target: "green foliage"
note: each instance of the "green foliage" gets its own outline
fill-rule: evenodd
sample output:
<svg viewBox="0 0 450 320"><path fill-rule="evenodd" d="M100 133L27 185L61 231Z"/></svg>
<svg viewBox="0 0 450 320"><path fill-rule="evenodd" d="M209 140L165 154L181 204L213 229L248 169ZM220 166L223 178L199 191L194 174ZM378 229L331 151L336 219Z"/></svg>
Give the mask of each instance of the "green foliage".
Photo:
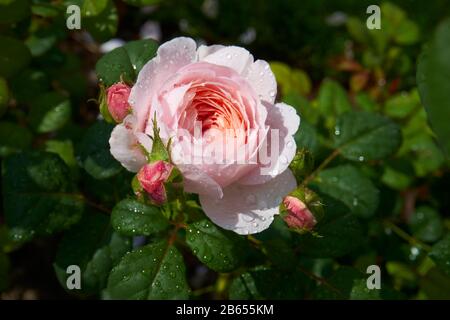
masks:
<svg viewBox="0 0 450 320"><path fill-rule="evenodd" d="M360 3L323 1L249 1L231 0L205 1L118 0L0 0L0 154L2 169L2 209L0 215L0 291L8 295L26 288L30 275L23 255L54 258L53 268L63 289L67 289L67 266L78 265L81 270L81 290L66 290L73 298L138 299L450 299L449 243L448 158L450 136L448 102L450 26L443 0L422 3L403 0L381 3L381 30L368 30ZM144 65L157 54L158 42L141 37L142 22L158 23L165 40L184 34L203 43L245 46L256 59L268 60L278 82L277 99L293 106L302 119L295 137L297 152L290 166L299 186L290 194L302 201L318 221L312 230L292 231L284 220L288 211L283 205L268 230L246 237L221 228L204 216L197 195L183 193L180 171L176 167L166 185L168 202L158 207L150 204L135 174L127 171L111 156L109 140L114 124L105 104L106 88L121 80L132 87ZM148 161L171 161L170 144L161 139L155 123L152 152L146 155ZM368 266L376 264L381 268L382 290L369 290L366 284ZM66 26L68 4L81 7L81 30L69 30ZM44 277L45 288L32 288L35 293L63 298ZM125 40L127 44L106 53L103 43L113 39ZM336 11L345 12L346 21L334 21ZM52 269L50 263L41 268Z"/></svg>
<svg viewBox="0 0 450 320"><path fill-rule="evenodd" d="M231 232L223 230L216 226L211 221L204 219L188 225L186 240L187 244L200 261L213 270L220 272L225 272L234 270L242 263L245 247L245 243L235 234Z"/></svg>
<svg viewBox="0 0 450 320"><path fill-rule="evenodd" d="M450 151L450 146L449 142L450 130L447 121L450 115L450 108L448 107L446 95L449 91L449 84L448 79L450 72L450 64L447 57L450 51L450 20L445 20L438 28L431 41L420 57L417 74L417 82L422 101L426 109L430 123L439 140L440 144L448 155Z"/></svg>
<svg viewBox="0 0 450 320"><path fill-rule="evenodd" d="M113 50L105 55L97 62L96 71L99 79L107 86L109 86L120 81L122 76L125 81L134 82L139 72L145 63L153 57L156 53L157 46L155 41L151 40L140 40L130 42L124 46Z"/></svg>
<svg viewBox="0 0 450 320"><path fill-rule="evenodd" d="M107 216L94 212L87 212L78 224L72 227L65 235L61 241L55 260L54 267L59 281L62 287L67 289L66 282L69 275L66 271L68 266L72 265L76 265L80 267L82 277L81 282L81 290L76 293L87 294L95 294L106 287L108 275L114 265L115 266L124 254L131 250L131 240L119 235L112 230Z"/></svg>
<svg viewBox="0 0 450 320"><path fill-rule="evenodd" d="M393 153L399 148L401 140L400 128L396 123L388 119L377 114L373 114L365 112L353 112L344 114L338 118L334 134L335 145L343 156L349 160L358 161L373 160L385 158Z"/></svg>
<svg viewBox="0 0 450 320"><path fill-rule="evenodd" d="M142 235L149 236L165 230L168 228L169 224L166 218L162 214L159 207L151 205L146 205L135 200L131 199L125 199L118 203L113 209L111 219L111 223L114 229L119 233L128 236Z"/></svg>
<svg viewBox="0 0 450 320"><path fill-rule="evenodd" d="M18 241L30 240L35 235L42 235L49 234L66 229L75 223L80 219L84 207L83 200L72 180L68 168L59 157L50 153L34 152L16 154L6 159L3 165L2 173L5 216L12 238Z"/></svg>
<svg viewBox="0 0 450 320"><path fill-rule="evenodd" d="M318 176L315 183L315 187L322 193L326 194L343 203L348 207L351 212L358 216L368 218L372 216L377 208L379 200L378 190L374 186L370 180L366 177L356 168L350 165L344 165L322 171Z"/></svg>
<svg viewBox="0 0 450 320"><path fill-rule="evenodd" d="M81 142L78 150L79 158L81 162L81 166L92 176L97 179L106 179L119 173L123 169L120 165L112 156L109 150L109 138L114 126L105 122L99 121L88 129Z"/></svg>
<svg viewBox="0 0 450 320"><path fill-rule="evenodd" d="M161 241L137 249L123 257L117 266L113 268L109 277L105 296L110 299L137 299L141 300L162 299L187 299L189 292L185 276L185 266L179 251L175 248L171 242Z"/></svg>

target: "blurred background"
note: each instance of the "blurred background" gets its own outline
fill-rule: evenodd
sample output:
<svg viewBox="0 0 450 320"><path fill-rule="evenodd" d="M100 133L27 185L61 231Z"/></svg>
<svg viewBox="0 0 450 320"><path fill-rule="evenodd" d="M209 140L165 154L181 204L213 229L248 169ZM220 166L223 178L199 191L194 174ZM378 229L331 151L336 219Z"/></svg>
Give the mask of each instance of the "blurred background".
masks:
<svg viewBox="0 0 450 320"><path fill-rule="evenodd" d="M448 162L438 145L430 128L416 88L416 65L419 54L438 24L449 14L447 0L422 1L402 0L380 2L371 0L309 1L279 0L274 1L252 0L123 0L73 1L59 0L0 0L0 157L4 158L23 149L33 148L58 153L73 170L73 175L83 175L76 167L76 145L87 129L98 118L98 83L94 65L103 54L131 40L152 38L161 43L177 36L190 36L200 44L219 44L244 46L257 58L269 61L279 83L278 98L296 107L301 115L303 135L296 137L298 144L312 151L319 164L328 150L322 146L323 133L334 129L336 115L349 108L379 112L393 119L402 125L403 143L397 154L374 172L368 171L368 175L377 177L382 199L379 210L381 217L391 217L397 224L387 226L380 221L372 223L367 229L368 237L377 234L368 251L339 258L356 267L374 259L383 263L391 284L405 298L450 298L450 279L435 269L423 254L422 246L414 241L432 244L441 239L450 226L450 211ZM52 265L60 236L40 238L19 246L7 239L3 215L0 215L0 299L71 299L58 282ZM207 287L216 281L218 275L203 267L197 267L196 260L188 262L189 281L194 290ZM381 32L366 29L367 6L377 3L381 8ZM81 7L81 30L68 30L66 26L66 7L72 3ZM53 108L51 127L47 129L42 123L43 114ZM213 297L199 290L198 297ZM330 261L323 259L323 266Z"/></svg>

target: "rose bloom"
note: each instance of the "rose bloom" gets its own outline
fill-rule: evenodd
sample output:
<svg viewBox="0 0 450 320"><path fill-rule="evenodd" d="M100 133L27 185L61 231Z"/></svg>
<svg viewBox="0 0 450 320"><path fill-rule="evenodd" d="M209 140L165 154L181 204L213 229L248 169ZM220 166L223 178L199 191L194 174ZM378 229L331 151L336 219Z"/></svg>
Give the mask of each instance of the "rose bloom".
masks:
<svg viewBox="0 0 450 320"><path fill-rule="evenodd" d="M300 119L293 108L283 103L275 103L277 85L274 75L266 61L254 59L248 51L241 47L213 45L197 47L193 39L180 37L160 45L155 57L143 67L132 90L128 101L132 108L132 113L125 118L123 123L116 126L111 135L110 141L111 153L124 167L133 172L138 172L147 162L143 149L150 153L152 148L153 119L156 119L162 140L166 143L171 139L171 158L182 174L185 192L198 194L203 211L217 225L240 234L250 234L260 232L269 227L284 197L296 188L296 180L288 167L297 150L293 136L299 127Z"/></svg>

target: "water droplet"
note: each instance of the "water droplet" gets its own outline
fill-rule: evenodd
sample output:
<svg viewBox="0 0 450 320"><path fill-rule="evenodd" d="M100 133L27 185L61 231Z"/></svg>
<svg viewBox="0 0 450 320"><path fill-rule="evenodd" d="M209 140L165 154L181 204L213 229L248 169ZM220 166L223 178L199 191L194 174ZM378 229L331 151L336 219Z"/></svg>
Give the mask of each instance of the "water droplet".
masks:
<svg viewBox="0 0 450 320"><path fill-rule="evenodd" d="M363 162L365 160L364 156L359 156L358 160L361 162Z"/></svg>
<svg viewBox="0 0 450 320"><path fill-rule="evenodd" d="M276 93L273 89L272 91L269 92L270 97L275 97Z"/></svg>
<svg viewBox="0 0 450 320"><path fill-rule="evenodd" d="M267 63L264 68L266 70L270 69L269 68L269 65Z"/></svg>
<svg viewBox="0 0 450 320"><path fill-rule="evenodd" d="M226 57L227 59L231 59L232 58L231 54L227 54Z"/></svg>
<svg viewBox="0 0 450 320"><path fill-rule="evenodd" d="M359 201L358 200L357 198L354 198L352 204L354 205L352 206L357 206Z"/></svg>
<svg viewBox="0 0 450 320"><path fill-rule="evenodd" d="M341 128L336 127L335 130L334 134L337 136L339 136L341 134L340 129Z"/></svg>

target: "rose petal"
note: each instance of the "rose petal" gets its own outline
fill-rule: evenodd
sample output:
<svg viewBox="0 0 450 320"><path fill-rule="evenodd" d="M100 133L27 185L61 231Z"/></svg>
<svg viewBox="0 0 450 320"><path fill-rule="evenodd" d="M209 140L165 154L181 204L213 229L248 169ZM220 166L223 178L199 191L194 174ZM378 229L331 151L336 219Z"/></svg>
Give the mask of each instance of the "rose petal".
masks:
<svg viewBox="0 0 450 320"><path fill-rule="evenodd" d="M158 49L156 57L147 62L139 73L136 83L133 87L129 98L129 102L133 109L133 113L137 116L137 127L144 131L144 126L147 120L150 109L150 105L152 97L161 85L180 68L196 60L196 43L192 39L184 37L178 37L161 45Z"/></svg>
<svg viewBox="0 0 450 320"><path fill-rule="evenodd" d="M143 133L135 133L134 128L136 121L135 117L132 115L128 115L124 120L122 124L117 125L113 130L109 139L110 151L114 158L120 162L126 169L132 172L137 172L146 162L146 158L143 151L144 148L151 153L152 145L151 139Z"/></svg>
<svg viewBox="0 0 450 320"><path fill-rule="evenodd" d="M246 73L248 69L253 62L253 57L246 49L239 47L232 46L228 46L218 50L213 53L206 56L201 60L207 62L219 65L228 67L233 69L240 74Z"/></svg>
<svg viewBox="0 0 450 320"><path fill-rule="evenodd" d="M223 189L223 198L219 199L205 195L200 195L200 202L203 209L207 216L216 224L225 229L231 230L239 234L251 234L260 232L268 228L273 220L273 216L279 213L279 206L286 195L296 188L296 180L290 170L286 170L282 173L264 184L249 186L235 184Z"/></svg>
<svg viewBox="0 0 450 320"><path fill-rule="evenodd" d="M269 65L266 61L262 60L257 60L248 68L248 73L245 77L258 95L260 99L268 102L273 104L275 100L277 91L277 85L275 77Z"/></svg>
<svg viewBox="0 0 450 320"><path fill-rule="evenodd" d="M200 61L202 60L207 56L223 48L225 48L225 46L221 45L212 45L210 46L200 45L197 50L197 57L198 61Z"/></svg>
<svg viewBox="0 0 450 320"><path fill-rule="evenodd" d="M214 199L218 199L222 197L223 193L222 189L218 183L216 182L204 172L200 170L197 166L193 165L185 164L176 164L183 176L184 191L190 193L194 193L202 195L206 195Z"/></svg>
<svg viewBox="0 0 450 320"><path fill-rule="evenodd" d="M268 149L269 159L272 161L266 165L261 166L253 170L239 181L240 184L248 185L252 185L264 183L286 170L293 159L296 151L296 144L293 136L296 132L300 124L300 118L297 114L294 108L284 103L278 103L271 107L267 106L268 115L266 123L271 129L278 129L279 137L279 153L271 157L270 152L272 145L271 137L272 133L269 129L266 142L261 147Z"/></svg>

